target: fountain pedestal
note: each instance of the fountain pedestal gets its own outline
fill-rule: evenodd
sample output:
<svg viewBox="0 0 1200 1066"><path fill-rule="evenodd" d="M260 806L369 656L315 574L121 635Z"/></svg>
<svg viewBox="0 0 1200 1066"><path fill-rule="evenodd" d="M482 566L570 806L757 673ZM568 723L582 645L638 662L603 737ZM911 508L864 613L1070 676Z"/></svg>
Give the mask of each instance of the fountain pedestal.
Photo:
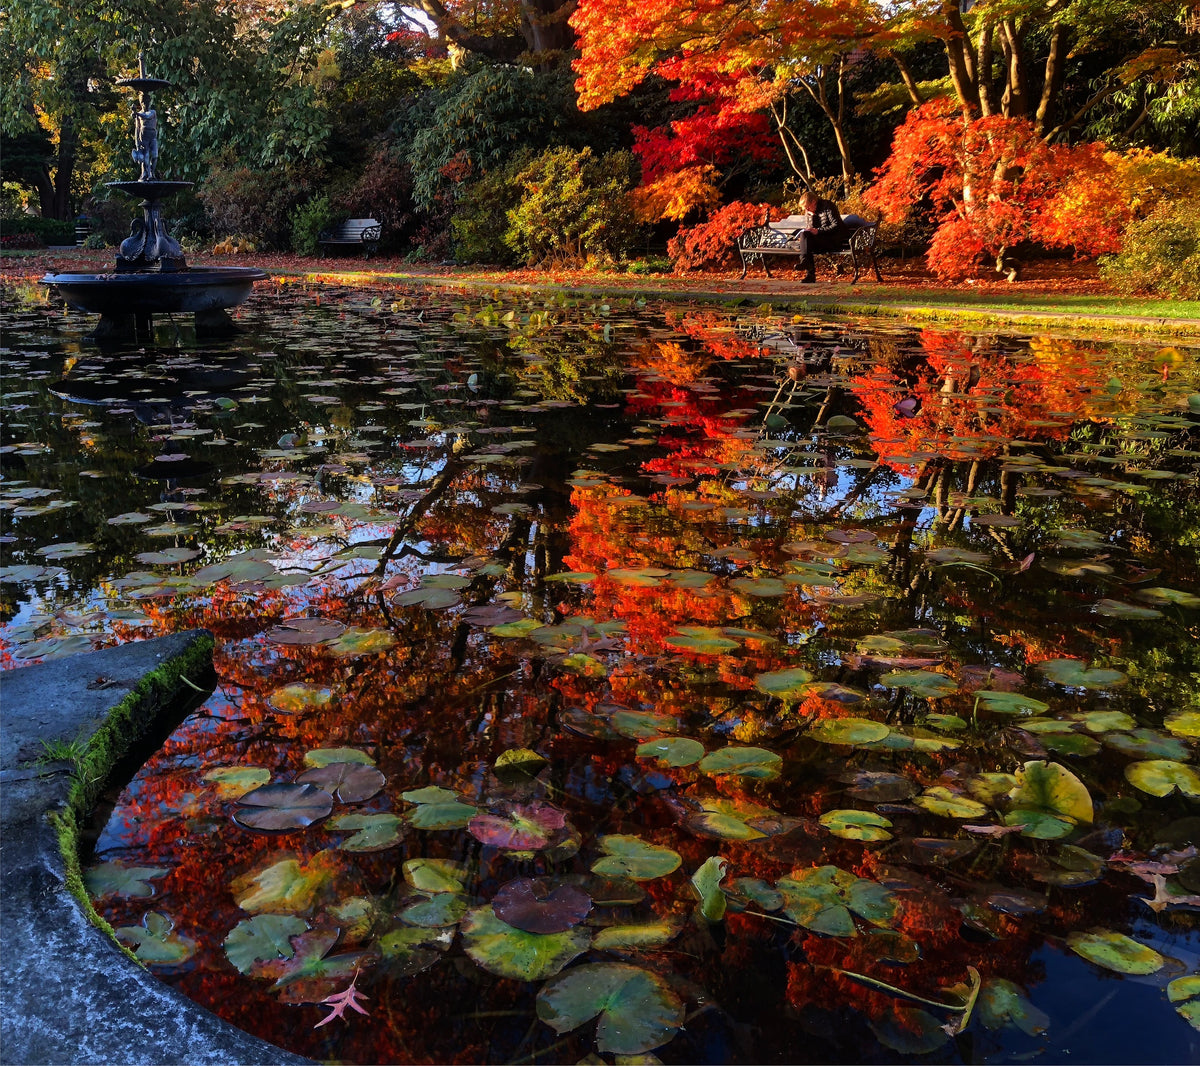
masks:
<svg viewBox="0 0 1200 1066"><path fill-rule="evenodd" d="M122 242L112 272L105 274L47 274L40 280L55 290L72 309L101 316L91 338L103 344L150 339L153 314L193 313L198 336L228 335L237 329L225 310L249 299L254 281L266 279L266 273L254 267L189 268L179 243L169 233L161 211L162 198L191 187L192 182L160 180L157 175L158 137L157 114L151 104L151 93L170 86L170 81L146 76L144 56L139 56L139 77L118 80L116 85L139 93L138 109L134 111L134 160L141 166L138 180L109 182L107 186L141 201L142 217L132 222L130 236Z"/></svg>

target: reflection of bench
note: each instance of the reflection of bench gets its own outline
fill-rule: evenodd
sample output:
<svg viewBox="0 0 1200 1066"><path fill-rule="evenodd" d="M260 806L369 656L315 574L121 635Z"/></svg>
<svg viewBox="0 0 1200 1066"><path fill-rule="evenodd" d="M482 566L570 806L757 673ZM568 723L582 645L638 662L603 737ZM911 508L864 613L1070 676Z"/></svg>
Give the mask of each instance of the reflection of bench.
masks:
<svg viewBox="0 0 1200 1066"><path fill-rule="evenodd" d="M741 277L745 277L749 265L756 261L762 264L766 275L770 277L768 257L777 256L799 258L801 254L799 233L808 226L808 216L793 215L786 218L751 228L739 236L737 243L742 262ZM849 259L853 267L853 283L857 282L860 272L871 266L878 281L882 280L876 256L876 247L879 223L867 221L856 215L846 215L844 220L850 228L847 240L841 247L813 254L828 255Z"/></svg>
<svg viewBox="0 0 1200 1066"><path fill-rule="evenodd" d="M317 239L324 257L328 249L342 247L361 248L364 259L376 252L382 231L382 223L371 217L361 219L350 219L331 230L322 232Z"/></svg>

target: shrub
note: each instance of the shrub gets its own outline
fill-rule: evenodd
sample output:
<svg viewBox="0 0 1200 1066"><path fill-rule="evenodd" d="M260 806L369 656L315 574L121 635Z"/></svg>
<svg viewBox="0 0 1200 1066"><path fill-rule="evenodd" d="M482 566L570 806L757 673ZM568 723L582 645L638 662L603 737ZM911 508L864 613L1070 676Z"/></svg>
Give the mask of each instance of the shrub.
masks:
<svg viewBox="0 0 1200 1066"><path fill-rule="evenodd" d="M1103 257L1100 262L1101 275L1117 290L1124 293L1146 292L1188 299L1200 299L1200 216L1194 201L1163 201L1147 218L1133 222L1125 233L1123 250L1115 255Z"/></svg>
<svg viewBox="0 0 1200 1066"><path fill-rule="evenodd" d="M508 212L509 225L504 239L527 263L609 261L619 259L639 238L630 196L636 181L636 164L630 152L611 152L597 158L587 146L579 151L565 147L548 149L519 171L515 180L522 190L518 206Z"/></svg>
<svg viewBox="0 0 1200 1066"><path fill-rule="evenodd" d="M517 177L535 158L532 152L525 151L520 153L505 165L493 170L465 188L454 210L451 222L455 256L460 262L481 262L507 265L518 261L514 248L506 242L508 214L520 204L522 189Z"/></svg>
<svg viewBox="0 0 1200 1066"><path fill-rule="evenodd" d="M102 250L108 247L109 245L103 234L98 232L91 232L84 241L82 247L88 250Z"/></svg>
<svg viewBox="0 0 1200 1066"><path fill-rule="evenodd" d="M261 247L287 247L291 237L292 214L296 207L310 199L320 182L320 172L296 165L284 165L260 172L244 166L219 163L214 166L197 194L203 203L209 226L213 233L241 234L251 238Z"/></svg>
<svg viewBox="0 0 1200 1066"><path fill-rule="evenodd" d="M47 219L35 216L24 216L16 219L5 220L3 226L4 234L22 238L33 237L33 243L10 244L6 243L4 247L37 247L43 245L56 245L75 244L74 220Z"/></svg>
<svg viewBox="0 0 1200 1066"><path fill-rule="evenodd" d="M773 218L783 217L780 210L761 203L755 204L735 201L712 214L705 222L681 230L668 244L668 253L674 262L675 271L679 272L706 267L728 266L735 258L737 237L753 226L762 225L769 211Z"/></svg>
<svg viewBox="0 0 1200 1066"><path fill-rule="evenodd" d="M301 255L312 256L319 252L319 236L322 231L327 229L334 220L334 215L328 195L322 194L311 199L294 209L291 216L291 244L293 251Z"/></svg>
<svg viewBox="0 0 1200 1066"><path fill-rule="evenodd" d="M0 234L0 248L14 250L36 249L43 245L37 234L27 231Z"/></svg>
<svg viewBox="0 0 1200 1066"><path fill-rule="evenodd" d="M401 247L407 243L416 224L412 191L413 182L411 167L391 149L385 146L376 151L359 177L349 188L334 198L334 205L344 217L373 217L382 223L381 248L386 250Z"/></svg>

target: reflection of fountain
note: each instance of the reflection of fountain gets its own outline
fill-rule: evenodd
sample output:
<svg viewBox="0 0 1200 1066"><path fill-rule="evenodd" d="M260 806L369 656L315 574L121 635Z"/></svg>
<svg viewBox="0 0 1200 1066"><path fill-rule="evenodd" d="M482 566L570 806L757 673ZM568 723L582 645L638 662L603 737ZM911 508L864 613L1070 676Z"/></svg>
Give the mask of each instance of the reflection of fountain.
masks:
<svg viewBox="0 0 1200 1066"><path fill-rule="evenodd" d="M149 336L151 316L156 313L194 313L198 333L223 334L235 329L225 309L242 303L250 296L254 281L265 279L267 273L255 268L224 267L188 268L178 241L170 236L161 215L161 198L192 186L191 182L158 180L156 169L158 150L158 119L151 105L150 94L172 83L146 76L144 57L139 57L139 77L117 80L118 85L138 92L140 104L134 114L134 159L141 166L138 180L107 183L123 194L142 198L143 217L132 222L130 236L121 244L112 274L47 274L41 280L55 289L73 309L102 316L92 337L101 341Z"/></svg>

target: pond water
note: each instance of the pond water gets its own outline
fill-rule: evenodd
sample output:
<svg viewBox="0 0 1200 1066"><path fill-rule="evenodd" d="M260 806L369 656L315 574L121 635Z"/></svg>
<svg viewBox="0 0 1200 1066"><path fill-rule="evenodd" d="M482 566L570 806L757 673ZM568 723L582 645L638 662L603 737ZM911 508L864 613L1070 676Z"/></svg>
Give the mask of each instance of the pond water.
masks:
<svg viewBox="0 0 1200 1066"><path fill-rule="evenodd" d="M5 291L1 520L4 667L199 626L215 633L218 686L119 794L86 873L98 910L162 978L242 1028L315 1059L343 1062L1180 1062L1200 1059L1200 774L1200 352L1188 347L983 334L726 308L521 296L472 297L296 284L262 288L241 313L242 336L210 346L163 327L152 350L100 352L80 340L88 323L13 287Z"/></svg>

